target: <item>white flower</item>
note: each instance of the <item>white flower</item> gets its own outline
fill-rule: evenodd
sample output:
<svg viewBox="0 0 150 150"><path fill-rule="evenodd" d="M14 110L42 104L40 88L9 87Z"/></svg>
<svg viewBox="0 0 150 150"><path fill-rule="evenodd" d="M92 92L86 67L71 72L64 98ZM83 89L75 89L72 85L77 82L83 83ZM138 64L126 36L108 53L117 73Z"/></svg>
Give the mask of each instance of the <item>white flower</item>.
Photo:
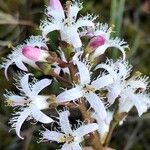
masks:
<svg viewBox="0 0 150 150"><path fill-rule="evenodd" d="M34 60L32 60L24 56L22 52L22 49L27 46L31 47L35 47L47 49L46 42L41 36L32 36L27 40L26 39L25 43L16 47L14 47L12 53L7 56L7 58L4 58L3 61L4 61L3 64L0 65L0 68L4 68L5 70L5 75L8 80L8 78L7 71L9 67L9 66L14 64L20 69L24 71L28 71L27 67L23 64L25 63L28 64L33 67L36 68L37 68L37 67Z"/></svg>
<svg viewBox="0 0 150 150"><path fill-rule="evenodd" d="M115 38L111 38L110 35L111 31L112 33L112 29L108 27L108 25L107 24L103 24L97 23L96 28L95 26L95 31L93 33L94 38L98 41L100 41L98 48L97 46L96 48L92 55L93 58L97 57L103 54L104 54L107 49L107 48L112 47L114 47L118 49L122 52L123 56L123 59L125 59L125 49L128 48L129 48L127 44L128 43L124 41L117 37ZM95 44L98 45L98 44L99 43ZM92 41L93 43L93 40Z"/></svg>
<svg viewBox="0 0 150 150"><path fill-rule="evenodd" d="M125 82L124 84L126 78L128 78L131 72L131 67L132 69L131 65L129 65L127 61L121 60L122 59L116 60L118 61L114 63L112 60L107 59L106 63L104 63L97 65L95 69L99 69L100 68L105 70L105 73L107 70L108 75L110 75L113 79L113 83L108 85L109 86L105 86L105 89L109 90L108 91L107 97L107 101L112 105L117 97L119 96L124 87Z"/></svg>
<svg viewBox="0 0 150 150"><path fill-rule="evenodd" d="M43 37L46 38L47 34L51 32L51 31L58 30L60 31L61 39L63 41L65 41L72 45L76 48L78 48L82 46L82 43L79 36L79 31L78 29L86 26L90 26L94 28L94 25L93 20L95 20L95 18L88 14L87 16L79 18L78 20L76 19L77 17L78 12L82 9L82 4L77 1L73 0L73 2L71 3L67 2L67 10L65 11L61 9L61 7L60 6L59 8L54 6L54 3L47 8L47 11L48 19L43 21L42 22L40 26L40 30L42 30ZM62 5L60 4L59 4L59 6ZM58 2L57 3L61 3L59 2Z"/></svg>
<svg viewBox="0 0 150 150"><path fill-rule="evenodd" d="M128 81L127 82L124 88L120 94L119 103L119 112L128 112L133 108L131 107L135 106L138 112L139 116L140 116L145 112L146 112L149 107L150 109L150 99L149 94L148 96L145 92L147 87L148 81L147 83L148 78L146 77L138 77L140 78L132 79L132 78Z"/></svg>
<svg viewBox="0 0 150 150"><path fill-rule="evenodd" d="M93 114L93 118L96 119L97 122L99 126L98 132L99 132L101 138L101 142L104 143L106 137L108 132L109 132L110 121L111 122L113 118L113 112L107 111L107 115L105 121L100 119L98 115L95 113Z"/></svg>
<svg viewBox="0 0 150 150"><path fill-rule="evenodd" d="M101 68L107 71L109 75L111 75L113 79L113 83L105 87L108 91L107 97L107 101L111 104L113 104L117 97L118 99L119 97L119 112L127 112L135 105L138 111L140 117L144 112L146 112L150 104L149 97L144 94L140 93L145 91L147 87L148 83L147 80L149 79L146 77L141 77L135 78L133 77L130 79L127 78L130 76L132 66L128 64L128 62L121 60L116 61L118 62L113 63L113 61L109 60L108 59L106 64L100 64L94 69L98 69ZM141 97L141 101L140 99Z"/></svg>
<svg viewBox="0 0 150 150"><path fill-rule="evenodd" d="M15 107L19 107L19 109L14 115L13 113L14 117L10 119L10 123L12 124L12 128L16 130L16 134L22 139L24 138L20 135L20 130L23 123L26 119L30 119L33 118L37 121L39 121L43 123L51 123L53 120L42 112L41 110L49 108L49 105L47 101L46 100L50 97L48 96L38 95L40 91L44 89L46 87L51 84L51 80L47 79L45 79L38 81L34 79L34 81L35 82L31 83L28 82L30 74L20 75L20 79L17 84L17 88L21 91L22 95L21 96L13 94L11 91L4 95L6 97L6 101L8 105Z"/></svg>
<svg viewBox="0 0 150 150"><path fill-rule="evenodd" d="M59 113L59 117L61 132L55 131L49 131L47 128L46 130L41 132L42 134L42 140L53 141L60 143L64 144L63 145L61 149L62 150L82 150L80 144L83 140L83 137L88 134L97 130L98 129L98 125L95 123L91 123L86 125L82 125L74 130L71 129L71 126L69 122L68 117L70 115L69 111L64 111Z"/></svg>
<svg viewBox="0 0 150 150"><path fill-rule="evenodd" d="M77 66L79 73L80 77L80 81L78 85L77 85L73 88L65 91L61 93L57 96L57 100L60 102L68 102L73 100L77 100L82 97L85 97L86 99L90 104L90 105L96 112L103 121L106 117L106 109L100 97L95 94L95 91L105 87L105 86L109 85L113 83L113 79L111 75L105 75L101 77L98 77L96 80L92 81L91 80L90 73L86 65L82 62L77 59L75 59L74 62Z"/></svg>

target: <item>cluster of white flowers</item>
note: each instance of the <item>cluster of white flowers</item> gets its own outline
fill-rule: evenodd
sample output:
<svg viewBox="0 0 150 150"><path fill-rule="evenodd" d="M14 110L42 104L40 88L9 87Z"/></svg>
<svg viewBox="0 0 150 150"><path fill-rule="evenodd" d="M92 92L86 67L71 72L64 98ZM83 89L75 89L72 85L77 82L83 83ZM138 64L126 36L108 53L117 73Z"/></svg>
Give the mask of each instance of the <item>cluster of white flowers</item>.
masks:
<svg viewBox="0 0 150 150"><path fill-rule="evenodd" d="M41 21L40 29L42 32L42 36L32 36L22 44L16 47L13 47L12 53L6 58L4 58L4 62L0 67L5 69L5 75L8 80L8 70L9 66L14 64L24 72L18 74L17 78L15 78L17 88L20 92L20 95L16 95L15 93L8 91L4 95L6 99L6 104L13 107L15 112L10 120L10 124L20 138L23 139L20 133L21 126L24 122L33 119L47 125L52 122L56 122L60 126L59 130L54 131L46 129L41 132L41 141L54 141L62 144L61 150L80 150L82 149L80 144L86 135L93 133L95 131L100 134L102 145L109 131L110 123L116 114L127 113L135 106L140 117L150 106L150 99L147 92L148 82L148 77L143 76L139 73L137 73L131 77L132 67L126 60L126 56L125 49L129 49L126 42L117 37L112 39L111 34L114 30L106 24L99 23L95 23L96 16L88 15L77 19L78 12L82 9L82 3L76 0L66 2L66 6L64 10L59 0L50 0L49 5L46 10L47 19ZM71 109L70 104L76 105L80 107L80 102L85 104L88 112L92 112L90 117L95 121L90 120L87 124L85 123L73 130L68 118L70 114L69 109ZM111 47L114 47L121 51L122 57L115 62L111 59L106 58L106 62L97 59L104 54L106 50ZM47 45L48 42L51 43L48 34L55 30L59 31L60 35L59 39L60 43L59 51L50 51ZM50 79L43 79L39 81L33 77L32 82L29 82L30 78L33 74L29 73L25 64L27 64L34 68L48 73L51 75ZM39 94L42 90L52 84L54 79L61 83L63 87L59 88L60 92L56 95L52 93L48 95L43 95ZM51 116L47 116L42 110L46 109L50 111L52 103L56 103L56 107L59 105L68 106L67 110L58 110L59 117L57 118ZM118 106L117 110L110 111L110 108L115 102ZM83 41L84 38L88 38L89 42L86 46ZM64 82L69 83L69 86L65 86Z"/></svg>

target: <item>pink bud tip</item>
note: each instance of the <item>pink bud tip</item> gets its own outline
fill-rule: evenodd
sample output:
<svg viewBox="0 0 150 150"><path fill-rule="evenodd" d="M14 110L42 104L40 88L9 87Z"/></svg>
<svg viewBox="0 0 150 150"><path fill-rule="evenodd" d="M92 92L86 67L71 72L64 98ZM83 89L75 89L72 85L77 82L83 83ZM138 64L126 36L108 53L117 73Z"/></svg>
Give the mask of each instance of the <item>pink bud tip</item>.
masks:
<svg viewBox="0 0 150 150"><path fill-rule="evenodd" d="M92 38L89 43L88 46L89 47L93 49L95 49L99 47L100 46L104 45L106 41L106 39L102 36L97 36L93 38Z"/></svg>
<svg viewBox="0 0 150 150"><path fill-rule="evenodd" d="M49 6L55 10L61 12L59 13L64 13L63 8L60 2L60 0L49 0Z"/></svg>
<svg viewBox="0 0 150 150"><path fill-rule="evenodd" d="M41 60L42 56L42 51L41 53L42 50L41 49L29 46L27 46L23 48L22 51L23 55L29 59L36 61L37 61Z"/></svg>

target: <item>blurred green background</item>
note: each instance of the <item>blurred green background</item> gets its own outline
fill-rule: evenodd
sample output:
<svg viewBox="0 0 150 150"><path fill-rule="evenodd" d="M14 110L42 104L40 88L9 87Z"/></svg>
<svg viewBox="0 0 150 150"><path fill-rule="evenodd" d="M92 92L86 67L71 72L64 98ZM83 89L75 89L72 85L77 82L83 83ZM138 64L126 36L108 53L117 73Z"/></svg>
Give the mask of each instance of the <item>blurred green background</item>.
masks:
<svg viewBox="0 0 150 150"><path fill-rule="evenodd" d="M117 31L113 34L125 39L130 45L130 49L127 54L127 58L134 67L134 70L138 70L144 74L150 76L150 52L149 48L150 44L150 0L83 0L83 4L84 8L81 12L83 15L88 13L92 13L99 16L98 21L115 25L115 31ZM43 11L47 4L47 0L0 0L0 58L5 57L12 50L8 48L8 44L11 42L14 46L20 43L31 35L36 35L40 33L38 29L39 24L41 19L45 17ZM29 128L30 123L26 123L23 127L23 134L27 137L23 142L18 138L14 132L8 133L10 126L8 125L8 121L11 115L12 109L5 107L4 102L3 94L6 90L4 89L15 90L13 84L13 80L7 81L6 80L3 73L3 70L0 70L0 137L0 150L53 150L54 146L47 143L37 143L37 134L35 125ZM150 150L150 113L145 114L142 118L138 118L137 114L133 111L131 115L123 125L119 127L113 135L111 146L119 150ZM115 59L118 55L114 49L108 55ZM13 75L17 68L11 66L9 70L10 75L14 76Z"/></svg>

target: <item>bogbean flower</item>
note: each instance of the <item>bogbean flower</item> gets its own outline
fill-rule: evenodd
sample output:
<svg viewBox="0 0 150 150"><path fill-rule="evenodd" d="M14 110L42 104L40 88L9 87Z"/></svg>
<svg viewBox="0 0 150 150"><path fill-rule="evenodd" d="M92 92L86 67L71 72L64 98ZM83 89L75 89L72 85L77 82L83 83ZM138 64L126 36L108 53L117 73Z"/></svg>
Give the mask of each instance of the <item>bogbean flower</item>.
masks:
<svg viewBox="0 0 150 150"><path fill-rule="evenodd" d="M144 93L146 89L148 84L147 79L148 81L148 77L142 77L127 79L130 76L131 70L132 67L126 61L118 60L118 61L114 63L110 60L106 63L108 64L99 64L95 69L102 68L108 72L108 74L112 76L114 81L113 82L113 83L107 86L104 88L108 90L107 99L110 104L113 104L117 97L118 99L119 97L119 112L129 112L132 107L134 106L137 108L139 116L140 116L145 112L146 112L150 105L150 100L147 94Z"/></svg>
<svg viewBox="0 0 150 150"><path fill-rule="evenodd" d="M111 75L104 75L100 77L99 76L96 80L92 81L91 80L90 72L87 66L82 62L75 58L74 62L77 66L79 72L78 73L80 77L80 79L79 84L76 84L74 88L67 90L59 94L57 97L58 102L68 102L73 100L77 100L83 97L89 102L91 107L92 107L102 120L105 120L106 116L106 109L103 103L101 98L100 97L96 95L95 91L105 87L105 86L109 85L113 83L113 79Z"/></svg>
<svg viewBox="0 0 150 150"><path fill-rule="evenodd" d="M112 105L123 89L124 87L126 77L127 78L128 78L131 72L132 65L131 67L131 64L130 66L128 62L121 59L117 60L115 63L111 60L107 59L106 63L104 63L97 65L95 69L99 69L100 68L105 70L103 71L107 71L109 75L113 78L113 83L108 85L109 86L105 86L105 90L106 88L108 92L107 97L107 101ZM107 80L112 80L111 78Z"/></svg>
<svg viewBox="0 0 150 150"><path fill-rule="evenodd" d="M101 139L101 142L104 143L106 137L109 131L110 122L112 121L113 117L113 112L107 111L107 115L105 121L100 119L98 115L95 113L93 114L93 118L96 119L97 122L99 126L98 131L100 135Z"/></svg>
<svg viewBox="0 0 150 150"><path fill-rule="evenodd" d="M140 116L150 108L150 98L148 94L146 94L146 90L148 82L147 83L148 77L138 77L140 78L132 79L128 81L127 82L123 90L121 91L119 101L119 112L128 112L133 108L131 107L135 106L138 112L139 117Z"/></svg>
<svg viewBox="0 0 150 150"><path fill-rule="evenodd" d="M111 38L111 34L112 30L113 29L109 28L107 24L97 23L96 28L95 26L95 31L92 31L94 32L90 34L93 34L93 38L91 40L88 45L88 48L92 50L92 57L94 58L99 56L103 54L104 54L107 49L107 48L114 47L121 51L121 52L123 55L123 59L125 59L125 49L129 47L128 46L127 42L124 41L117 37L115 38Z"/></svg>
<svg viewBox="0 0 150 150"><path fill-rule="evenodd" d="M77 16L78 12L82 9L82 4L79 2L75 0L73 0L72 4L69 0L66 4L67 5L67 9L68 10L64 11L61 5L59 0L52 0L50 1L50 5L47 9L47 13L48 19L43 21L40 26L40 30L42 30L43 37L46 38L47 34L55 30L61 31L60 32L61 40L73 45L76 48L80 48L82 45L79 34L79 30L78 29L86 26L90 26L90 27L94 28L94 24L93 21L96 18L88 14L87 16L83 17L82 17L77 20Z"/></svg>
<svg viewBox="0 0 150 150"><path fill-rule="evenodd" d="M6 92L8 93L4 95L6 98L6 102L8 105L16 108L17 107L19 109L15 109L14 117L10 119L10 123L12 124L12 128L16 130L16 134L22 139L24 138L20 135L20 130L22 125L26 119L28 120L33 118L34 119L37 121L44 123L51 123L53 120L42 112L41 110L49 108L49 104L46 100L50 97L49 96L39 95L39 92L49 85L51 84L51 80L47 79L45 79L38 81L34 79L33 83L29 83L29 75L31 74L22 74L24 75L19 75L20 80L17 80L17 88L20 90L21 94L20 96L15 94L11 92Z"/></svg>
<svg viewBox="0 0 150 150"><path fill-rule="evenodd" d="M42 138L41 139L45 141L54 141L64 145L61 147L61 150L82 150L80 144L82 141L84 136L97 130L98 128L98 124L94 123L90 123L85 125L82 125L74 130L71 129L71 124L70 126L69 120L68 118L70 114L69 111L66 110L59 113L59 119L61 131L60 132L56 131L51 131L47 129L46 130L41 132L42 136Z"/></svg>
<svg viewBox="0 0 150 150"><path fill-rule="evenodd" d="M48 51L44 50L41 51L42 48L47 49L46 41L40 36L32 36L27 40L26 39L25 43L16 47L13 47L13 49L12 53L7 56L7 58L4 58L3 61L4 61L3 64L0 65L0 68L4 68L5 70L5 75L8 80L8 78L7 71L9 67L9 66L14 64L20 69L24 71L28 71L27 67L23 64L25 63L28 64L33 67L36 68L37 68L36 64L34 59L30 59L31 57L31 52L33 55L33 52L36 56L33 57L39 57L37 58L44 61L45 57L48 56ZM24 56L25 53L29 56L29 51L30 53L30 57L27 57ZM24 54L23 53L24 50ZM39 56L40 55L42 56Z"/></svg>

